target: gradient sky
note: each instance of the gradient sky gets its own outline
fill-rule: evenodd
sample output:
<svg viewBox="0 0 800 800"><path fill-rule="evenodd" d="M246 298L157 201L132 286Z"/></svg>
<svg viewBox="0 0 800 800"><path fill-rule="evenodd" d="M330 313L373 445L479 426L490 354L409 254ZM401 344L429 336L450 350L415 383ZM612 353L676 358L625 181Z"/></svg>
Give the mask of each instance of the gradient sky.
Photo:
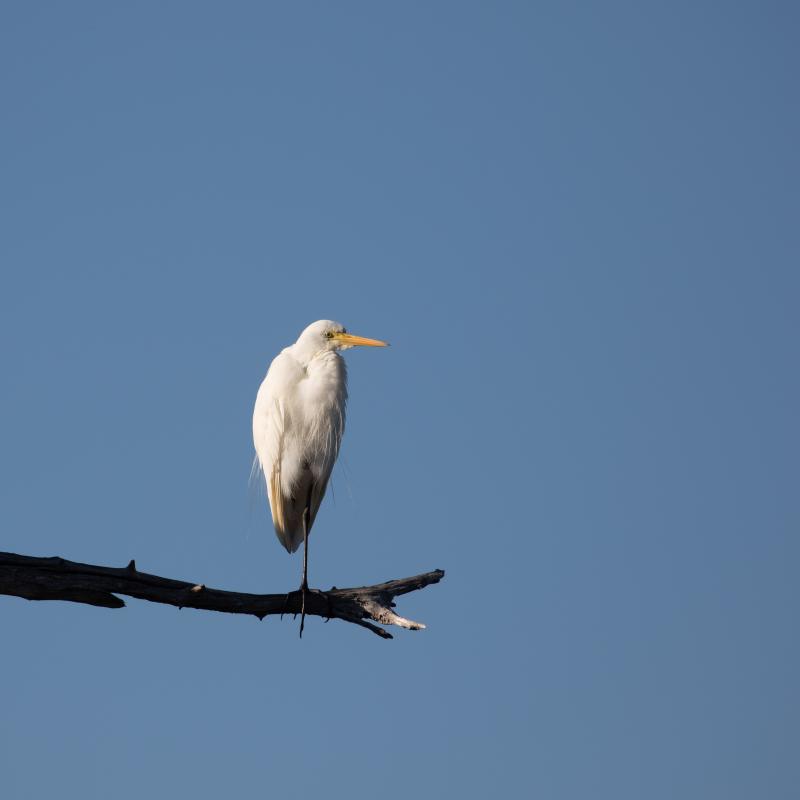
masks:
<svg viewBox="0 0 800 800"><path fill-rule="evenodd" d="M1 101L0 258L0 549L139 569L240 591L285 591L299 584L301 559L283 552L270 527L265 499L249 492L251 404L271 358L315 318L335 318L355 332L392 341L391 350L350 352L350 416L339 465L311 538L311 584L359 585L443 567L444 582L399 601L398 611L430 626L385 642L355 626L311 618L300 642L295 621L230 617L130 600L122 611L0 598L3 632L0 762L4 798L277 797L485 797L634 800L794 798L800 781L798 408L799 162L798 9L791 3L531 3L8 2L0 10Z"/></svg>

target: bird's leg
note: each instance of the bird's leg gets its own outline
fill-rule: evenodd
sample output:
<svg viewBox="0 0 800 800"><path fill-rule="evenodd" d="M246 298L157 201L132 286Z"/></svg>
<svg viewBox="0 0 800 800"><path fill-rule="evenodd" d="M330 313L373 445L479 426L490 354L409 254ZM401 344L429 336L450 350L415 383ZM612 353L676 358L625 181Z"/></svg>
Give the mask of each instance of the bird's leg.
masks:
<svg viewBox="0 0 800 800"><path fill-rule="evenodd" d="M303 562L303 574L301 586L301 614L300 637L302 637L304 627L306 594L308 590L308 582L307 578L308 568L308 540L310 513L310 508L307 504L303 514L304 553Z"/></svg>

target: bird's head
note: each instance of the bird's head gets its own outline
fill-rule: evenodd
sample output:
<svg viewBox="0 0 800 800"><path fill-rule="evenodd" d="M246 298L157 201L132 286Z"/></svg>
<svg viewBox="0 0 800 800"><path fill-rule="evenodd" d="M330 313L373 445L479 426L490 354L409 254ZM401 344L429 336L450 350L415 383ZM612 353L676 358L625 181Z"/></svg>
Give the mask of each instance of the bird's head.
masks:
<svg viewBox="0 0 800 800"><path fill-rule="evenodd" d="M309 349L315 352L326 351L339 351L358 346L386 347L389 343L379 340L358 336L348 333L340 323L329 320L320 320L308 326L301 334L297 342L304 350Z"/></svg>

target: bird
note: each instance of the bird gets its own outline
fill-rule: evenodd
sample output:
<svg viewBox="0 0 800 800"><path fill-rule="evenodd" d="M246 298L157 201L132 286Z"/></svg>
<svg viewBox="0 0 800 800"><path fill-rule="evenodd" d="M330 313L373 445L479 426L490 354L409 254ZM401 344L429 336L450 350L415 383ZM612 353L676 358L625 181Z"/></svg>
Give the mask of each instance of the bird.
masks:
<svg viewBox="0 0 800 800"><path fill-rule="evenodd" d="M275 532L279 541L291 555L304 544L300 636L303 630L306 594L308 590L308 538L327 487L339 450L345 426L347 395L347 368L341 352L357 346L388 347L388 342L350 334L341 323L330 320L319 320L305 327L295 343L285 348L274 358L258 391L253 412L253 437L257 462L265 482Z"/></svg>

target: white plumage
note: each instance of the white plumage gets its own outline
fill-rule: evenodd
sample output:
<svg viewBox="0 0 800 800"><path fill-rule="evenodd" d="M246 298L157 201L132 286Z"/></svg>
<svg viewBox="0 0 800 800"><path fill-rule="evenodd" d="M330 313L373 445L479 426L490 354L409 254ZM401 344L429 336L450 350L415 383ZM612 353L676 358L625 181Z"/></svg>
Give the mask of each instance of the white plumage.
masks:
<svg viewBox="0 0 800 800"><path fill-rule="evenodd" d="M347 394L345 361L338 352L357 345L386 346L385 342L351 335L337 322L322 320L311 324L302 332L296 343L286 348L274 359L258 392L253 415L253 437L258 460L264 476L275 530L279 540L291 554L304 540L304 521L306 535L310 531L326 489L337 456L344 431Z"/></svg>

